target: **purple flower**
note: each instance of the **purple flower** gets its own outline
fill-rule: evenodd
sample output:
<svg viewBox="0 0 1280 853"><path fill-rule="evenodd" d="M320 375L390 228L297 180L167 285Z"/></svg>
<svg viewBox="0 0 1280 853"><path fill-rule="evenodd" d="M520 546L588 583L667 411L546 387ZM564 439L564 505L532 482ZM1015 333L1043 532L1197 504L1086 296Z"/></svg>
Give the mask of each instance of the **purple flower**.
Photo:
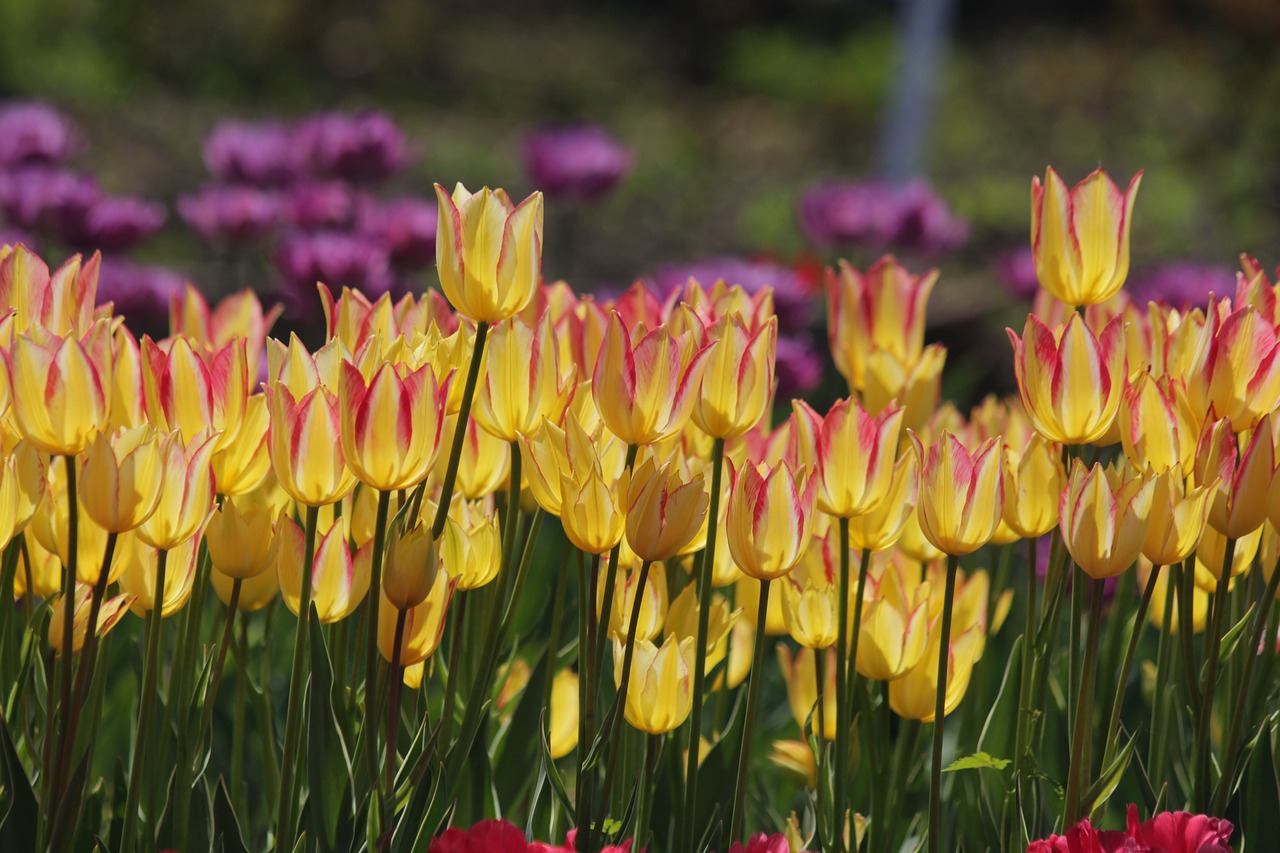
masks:
<svg viewBox="0 0 1280 853"><path fill-rule="evenodd" d="M379 181L399 172L408 164L409 156L403 132L387 114L376 111L365 111L356 113L322 113L306 119L297 130L298 149L311 170L318 175L342 178L355 182Z"/></svg>
<svg viewBox="0 0 1280 853"><path fill-rule="evenodd" d="M0 246L14 246L21 244L34 251L36 250L36 243L33 237L29 234L21 230L10 228L0 227Z"/></svg>
<svg viewBox="0 0 1280 853"><path fill-rule="evenodd" d="M162 227L168 216L164 204L127 196L107 196L100 199L89 208L73 233L67 235L68 242L78 248L86 250L125 251L148 239Z"/></svg>
<svg viewBox="0 0 1280 853"><path fill-rule="evenodd" d="M23 229L34 231L47 231L62 235L70 234L80 225L89 209L98 202L100 195L96 182L90 176L45 166L29 166L13 171L0 173L0 206L11 224Z"/></svg>
<svg viewBox="0 0 1280 853"><path fill-rule="evenodd" d="M309 180L294 185L288 191L287 206L289 220L294 227L309 231L344 227L351 221L354 204L353 191L349 184L340 180Z"/></svg>
<svg viewBox="0 0 1280 853"><path fill-rule="evenodd" d="M180 197L177 206L181 216L188 225L207 241L222 244L239 244L256 242L273 233L279 226L283 217L283 206L277 193L250 186L209 184L204 186L196 194Z"/></svg>
<svg viewBox="0 0 1280 853"><path fill-rule="evenodd" d="M748 293L755 293L765 287L772 287L775 312L778 316L780 332L806 328L810 320L814 297L802 276L789 267L767 260L756 260L730 256L724 256L685 264L660 267L654 277L657 290L664 294L683 288L691 277L708 289L719 279L730 285L741 285Z"/></svg>
<svg viewBox="0 0 1280 853"><path fill-rule="evenodd" d="M357 206L357 231L376 241L386 249L394 266L403 269L422 269L435 261L435 246L438 222L438 206L436 201L407 196L380 202L367 197Z"/></svg>
<svg viewBox="0 0 1280 853"><path fill-rule="evenodd" d="M1162 265L1137 278L1129 287L1130 295L1141 306L1151 301L1162 302L1174 307L1201 306L1207 304L1209 293L1213 292L1220 297L1233 295L1235 291L1235 276L1229 268L1191 261L1180 261Z"/></svg>
<svg viewBox="0 0 1280 853"><path fill-rule="evenodd" d="M29 102L13 102L0 106L0 168L34 164L57 164L68 158L79 146L79 135L70 120L60 112L48 104L33 101Z"/></svg>
<svg viewBox="0 0 1280 853"><path fill-rule="evenodd" d="M295 301L295 307L316 303L315 287L317 282L323 282L335 290L345 285L358 289L367 295L376 297L387 291L393 283L388 255L385 249L373 240L360 235L330 231L291 234L282 241L275 256L276 267L289 286L288 293Z"/></svg>
<svg viewBox="0 0 1280 853"><path fill-rule="evenodd" d="M259 186L278 186L288 183L299 173L301 164L292 129L279 122L249 123L231 120L218 124L205 140L202 150L204 162L214 176L225 181L247 183Z"/></svg>
<svg viewBox="0 0 1280 853"><path fill-rule="evenodd" d="M1035 269L1034 254L1029 247L1004 253L996 262L996 273L1010 294L1019 298L1028 299L1034 296L1039 286Z"/></svg>
<svg viewBox="0 0 1280 853"><path fill-rule="evenodd" d="M598 198L610 192L622 178L630 172L633 164L632 152L602 129L588 124L543 129L529 135L524 141L523 152L525 170L531 182L548 195L587 200Z"/></svg>
<svg viewBox="0 0 1280 853"><path fill-rule="evenodd" d="M113 302L115 313L123 315L131 330L138 334L144 331L157 330L162 333L167 325L170 299L182 291L187 278L172 270L156 266L139 265L123 257L109 256L103 259L99 274L97 295L99 303Z"/></svg>
<svg viewBox="0 0 1280 853"><path fill-rule="evenodd" d="M968 224L953 215L943 200L936 196L924 180L916 180L903 185L892 185L881 181L829 183L817 186L804 193L799 202L799 217L807 238L815 245L825 247L843 244L852 244L876 251L890 249L927 254L935 254L956 248L968 238Z"/></svg>
<svg viewBox="0 0 1280 853"><path fill-rule="evenodd" d="M824 358L822 348L816 345L809 334L803 333L795 336L778 336L776 348L776 373L779 399L802 396L817 387L821 382L824 371Z"/></svg>

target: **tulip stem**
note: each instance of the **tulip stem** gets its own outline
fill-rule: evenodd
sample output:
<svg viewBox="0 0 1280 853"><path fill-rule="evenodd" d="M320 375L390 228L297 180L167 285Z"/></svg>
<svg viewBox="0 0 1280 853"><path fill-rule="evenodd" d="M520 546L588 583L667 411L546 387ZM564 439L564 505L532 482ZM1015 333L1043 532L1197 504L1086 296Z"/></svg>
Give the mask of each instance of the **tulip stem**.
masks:
<svg viewBox="0 0 1280 853"><path fill-rule="evenodd" d="M1236 694L1228 736L1225 742L1226 749L1221 776L1216 786L1212 800L1211 814L1221 814L1225 809L1234 779L1243 729L1244 720L1255 663L1262 651L1263 635L1280 583L1280 560L1277 561L1263 592L1263 597L1254 615L1244 654L1244 669ZM1267 638L1268 645L1274 644L1274 638Z"/></svg>
<svg viewBox="0 0 1280 853"><path fill-rule="evenodd" d="M147 750L151 737L150 729L152 717L159 697L157 683L160 658L162 614L168 553L168 549L158 549L156 573L151 606L146 615L146 640L138 722L128 782L121 841L118 850L131 852L135 847L140 801ZM153 830L157 815L147 814Z"/></svg>
<svg viewBox="0 0 1280 853"><path fill-rule="evenodd" d="M64 780L64 767L70 760L69 755L73 742L72 735L74 615L75 608L78 554L78 517L77 474L74 455L63 456L66 473L66 489L68 505L68 536L67 561L64 568L62 589L64 612L61 663L61 735L58 748L53 795L55 800L60 799Z"/></svg>
<svg viewBox="0 0 1280 853"><path fill-rule="evenodd" d="M1097 655L1102 625L1102 612L1105 582L1100 579L1092 579L1087 632L1078 688L1076 694L1076 706L1063 819L1063 829L1073 827L1080 818L1080 793L1087 787L1091 770L1088 755L1090 742L1092 738L1092 715Z"/></svg>
<svg viewBox="0 0 1280 853"><path fill-rule="evenodd" d="M938 853L941 848L941 780L944 722L946 710L946 698L952 615L958 560L957 555L948 555L947 563L937 668L935 708L933 724L928 832L928 853Z"/></svg>
<svg viewBox="0 0 1280 853"><path fill-rule="evenodd" d="M1101 768L1109 768L1118 743L1116 737L1119 726L1125 692L1141 636L1144 622L1161 568L1153 565L1144 587L1135 616L1124 658L1120 668L1118 684L1113 701L1104 743L1104 749Z"/></svg>
<svg viewBox="0 0 1280 853"><path fill-rule="evenodd" d="M473 401L489 326L486 321L477 321L472 355L464 387L460 410L458 414L451 448L442 485L440 498L432 528L432 539L439 539L444 529L455 484L459 462L467 430L470 409Z"/></svg>
<svg viewBox="0 0 1280 853"><path fill-rule="evenodd" d="M647 734L645 738L645 754L638 786L638 797L637 816L633 836L634 841L633 846L635 850L643 851L649 834L654 790L656 786L654 779L658 764L663 739L661 735Z"/></svg>
<svg viewBox="0 0 1280 853"><path fill-rule="evenodd" d="M693 853L697 835L695 821L698 787L699 756L703 705L706 686L706 667L709 620L712 597L712 577L714 570L722 480L725 440L717 437L713 441L711 460L712 471L708 511L708 522L705 548L698 564L697 590L699 603L697 629L694 651L695 659L688 755L686 767L686 786L683 818L684 836L683 851ZM757 636L763 636L765 629L764 622L757 623Z"/></svg>
<svg viewBox="0 0 1280 853"><path fill-rule="evenodd" d="M608 810L619 754L622 750L622 733L634 654L635 644L645 588L652 561L644 560L641 566L637 584L633 593L631 611L624 649L623 663L617 692L614 703L615 712L612 721L612 731L610 735L611 748L599 805L602 812L597 824L602 826ZM602 621L610 621L610 613L604 613Z"/></svg>
<svg viewBox="0 0 1280 853"><path fill-rule="evenodd" d="M816 726L812 730L816 747L814 752L816 797L815 802L816 839L819 849L826 849L822 840L824 836L824 813L823 804L825 793L823 789L826 778L823 767L823 759L826 753L825 732L825 665L826 649L814 649L815 694L816 698L813 716Z"/></svg>
<svg viewBox="0 0 1280 853"><path fill-rule="evenodd" d="M1180 570L1177 564L1166 567L1169 574L1165 581L1163 609L1158 645L1151 713L1150 735L1148 753L1150 757L1149 776L1157 785L1164 776L1165 744L1166 738L1165 725L1168 703L1164 701L1162 694L1164 690L1173 647L1171 624L1174 617L1174 580Z"/></svg>
<svg viewBox="0 0 1280 853"><path fill-rule="evenodd" d="M283 747L284 751L278 795L275 850L291 851L295 840L293 828L294 820L293 807L297 799L295 791L295 755L298 745L302 706L302 679L307 644L309 615L312 602L312 580L319 512L319 506L308 506L305 514L304 545L296 633L290 680ZM379 591L371 589L370 595L376 599ZM374 750L375 744L370 742L367 749ZM369 783L376 785L376 773ZM372 722L366 718L366 727ZM376 723L372 724L376 735Z"/></svg>
<svg viewBox="0 0 1280 853"><path fill-rule="evenodd" d="M579 832L584 834L584 842L587 830L579 816L585 816L586 793L585 774L583 767L588 749L590 700L593 693L590 670L591 656L590 645L591 629L589 614L595 603L590 601L587 561L585 553L579 551L578 564L578 637L577 662L579 701L577 761L575 777L574 822L580 827ZM592 570L594 576L599 557L594 554Z"/></svg>
<svg viewBox="0 0 1280 853"><path fill-rule="evenodd" d="M471 590L465 590L457 596L457 606L454 610L448 664L445 680L445 692L440 724L441 732L438 743L447 745L451 736L456 702L457 686L461 676L458 672L467 605L471 597Z"/></svg>
<svg viewBox="0 0 1280 853"><path fill-rule="evenodd" d="M841 516L838 520L840 573L839 577L835 681L837 722L833 803L835 814L835 849L841 853L846 849L842 826L844 821L852 720L851 698L852 694L849 676L850 635L849 631L850 554L849 519ZM859 598L855 616L859 624L853 635L852 642L856 645L860 618L865 573L869 564L867 559L860 568Z"/></svg>
<svg viewBox="0 0 1280 853"><path fill-rule="evenodd" d="M748 697L739 760L730 828L730 839L735 840L742 838L745 815L745 799L751 740L759 702L760 684L763 672L763 660L766 637L767 612L771 579L761 579L760 584L760 593L752 670L749 674Z"/></svg>
<svg viewBox="0 0 1280 853"><path fill-rule="evenodd" d="M1219 572L1211 609L1211 621L1204 639L1203 681L1200 690L1199 712L1196 718L1195 735L1193 805L1197 810L1206 810L1209 804L1211 778L1210 769L1211 760L1210 725L1213 712L1218 672L1218 662L1224 615L1227 608L1227 598L1236 541L1232 536L1225 539L1223 562Z"/></svg>
<svg viewBox="0 0 1280 853"><path fill-rule="evenodd" d="M1195 586L1194 582L1195 558L1191 555L1182 565L1177 574L1177 592L1179 612L1179 649L1188 703L1194 715L1198 715L1201 698L1195 668L1192 629L1183 630L1181 626L1194 626L1194 604Z"/></svg>
<svg viewBox="0 0 1280 853"><path fill-rule="evenodd" d="M391 492L379 489L376 507L373 550L370 562L370 575L369 590L366 596L364 649L365 653L364 682L364 724L371 733L364 745L365 769L370 785L376 785L377 779L378 692L376 686L378 663L378 645L377 641L381 592L381 579L386 541ZM300 610L299 619L305 624L307 616L305 611ZM304 574L309 574L310 563L304 563Z"/></svg>
<svg viewBox="0 0 1280 853"><path fill-rule="evenodd" d="M384 800L387 817L383 825L388 827L392 825L391 819L394 815L395 791L396 755L400 702L400 687L403 681L400 660L408 610L397 609L397 613L391 659L387 719L385 771L386 794Z"/></svg>
<svg viewBox="0 0 1280 853"><path fill-rule="evenodd" d="M1038 541L1037 537L1030 537L1028 541L1028 563L1026 573L1026 614L1023 639L1019 699L1019 710L1015 731L1015 777L1019 783L1025 778L1028 756L1028 739L1031 709L1033 648L1035 637L1036 624L1037 572L1036 574ZM1028 843L1024 837L1023 843Z"/></svg>

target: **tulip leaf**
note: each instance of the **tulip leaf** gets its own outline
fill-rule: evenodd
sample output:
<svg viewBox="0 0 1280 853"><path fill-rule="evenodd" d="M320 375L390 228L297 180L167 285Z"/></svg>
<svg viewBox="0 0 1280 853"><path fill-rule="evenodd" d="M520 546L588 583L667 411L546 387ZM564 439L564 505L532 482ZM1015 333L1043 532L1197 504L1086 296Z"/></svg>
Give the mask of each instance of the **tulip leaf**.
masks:
<svg viewBox="0 0 1280 853"><path fill-rule="evenodd" d="M1002 770L1011 763L1011 759L996 758L984 752L978 752L957 759L941 771L944 772L975 769L993 769L998 771Z"/></svg>
<svg viewBox="0 0 1280 853"><path fill-rule="evenodd" d="M309 711L306 732L310 823L320 849L327 851L336 849L338 821L342 815L350 815L354 805L354 785L351 778L351 757L334 712L332 667L314 606L309 615L311 671L307 693Z"/></svg>
<svg viewBox="0 0 1280 853"><path fill-rule="evenodd" d="M239 821L229 794L224 777L219 777L214 792L212 807L212 850L216 853L250 853L244 841Z"/></svg>
<svg viewBox="0 0 1280 853"><path fill-rule="evenodd" d="M1095 804L1099 806L1104 805L1118 785L1134 754L1137 740L1135 734L1117 754L1108 767L1104 768L1101 774L1087 790L1081 800L1080 809L1082 814L1088 814L1093 811Z"/></svg>
<svg viewBox="0 0 1280 853"><path fill-rule="evenodd" d="M549 709L543 708L539 729L539 741L541 749L542 768L551 784L553 791L573 823L577 823L576 813L554 760L551 756L548 735L548 721Z"/></svg>
<svg viewBox="0 0 1280 853"><path fill-rule="evenodd" d="M12 741L9 729L4 717L0 717L0 782L4 782L0 794L0 848L7 850L36 850L36 826L32 816L38 814L38 803L23 766Z"/></svg>
<svg viewBox="0 0 1280 853"><path fill-rule="evenodd" d="M1013 754L1016 749L1013 735L1018 725L1020 676L1024 649L1024 638L1019 636L1013 642L998 691L979 736L977 745L980 752L993 751L1000 754Z"/></svg>
<svg viewBox="0 0 1280 853"><path fill-rule="evenodd" d="M48 848L51 853L62 853L71 849L74 842L83 802L88 771L89 757L87 751L79 760L55 813L52 836Z"/></svg>
<svg viewBox="0 0 1280 853"><path fill-rule="evenodd" d="M1223 636L1219 651L1219 664L1223 665L1229 660L1238 646L1256 607L1256 603L1252 603L1239 621ZM1257 650L1247 652L1251 654Z"/></svg>

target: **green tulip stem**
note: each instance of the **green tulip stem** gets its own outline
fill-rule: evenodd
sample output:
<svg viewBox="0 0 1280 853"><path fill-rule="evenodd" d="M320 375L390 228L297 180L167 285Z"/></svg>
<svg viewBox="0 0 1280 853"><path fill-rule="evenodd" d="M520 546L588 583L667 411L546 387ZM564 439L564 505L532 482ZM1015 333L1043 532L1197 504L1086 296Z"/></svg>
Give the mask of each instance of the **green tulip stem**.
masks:
<svg viewBox="0 0 1280 853"><path fill-rule="evenodd" d="M1134 619L1125 654L1119 673L1119 678L1112 705L1104 742L1104 749L1101 767L1106 768L1110 766L1118 745L1117 735L1125 692L1136 654L1147 612L1161 568L1153 565L1144 587Z"/></svg>
<svg viewBox="0 0 1280 853"><path fill-rule="evenodd" d="M1236 542L1234 538L1226 537L1223 560L1211 606L1210 623L1204 639L1203 679L1199 692L1198 714L1195 723L1194 780L1192 804L1195 809L1203 811L1208 809L1211 792L1211 744L1210 733L1219 666L1219 652L1222 635L1224 615L1228 607L1228 589Z"/></svg>
<svg viewBox="0 0 1280 853"><path fill-rule="evenodd" d="M1097 655L1101 631L1104 581L1099 579L1091 579L1090 586L1089 616L1079 683L1076 695L1077 704L1071 741L1071 755L1065 799L1063 822L1064 827L1074 826L1081 816L1081 793L1088 788L1091 769L1088 755L1092 737L1092 717Z"/></svg>
<svg viewBox="0 0 1280 853"><path fill-rule="evenodd" d="M488 322L480 321L476 327L473 350L465 382L460 410L458 414L436 514L432 526L432 539L439 539L444 529L455 485L459 462L466 434L469 415L477 384L489 327Z"/></svg>
<svg viewBox="0 0 1280 853"><path fill-rule="evenodd" d="M944 723L946 708L946 696L952 615L958 560L957 555L948 555L939 641L939 650L937 667L935 709L933 724L928 830L928 853L938 853L941 849L941 779Z"/></svg>
<svg viewBox="0 0 1280 853"><path fill-rule="evenodd" d="M747 776L750 760L750 746L759 703L760 683L763 679L763 663L766 634L765 629L771 580L763 578L760 582L760 593L752 669L749 675L748 696L741 746L738 759L737 777L730 826L730 839L737 840L743 837Z"/></svg>
<svg viewBox="0 0 1280 853"><path fill-rule="evenodd" d="M379 489L376 507L373 547L370 563L370 578L364 616L365 635L364 640L364 723L370 734L363 746L365 761L365 771L369 785L376 785L378 777L377 767L378 703L379 694L376 688L378 664L378 629L381 592L381 580L386 544L391 492ZM300 623L306 623L306 611L300 611Z"/></svg>

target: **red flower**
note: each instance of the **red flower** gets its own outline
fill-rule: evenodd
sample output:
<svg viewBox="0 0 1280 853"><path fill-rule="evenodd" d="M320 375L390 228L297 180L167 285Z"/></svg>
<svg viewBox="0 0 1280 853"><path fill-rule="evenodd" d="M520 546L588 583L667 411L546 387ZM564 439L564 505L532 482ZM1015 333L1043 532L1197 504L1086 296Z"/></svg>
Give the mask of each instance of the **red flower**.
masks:
<svg viewBox="0 0 1280 853"><path fill-rule="evenodd" d="M1128 835L1153 853L1231 853L1232 848L1228 844L1234 828L1230 822L1210 816L1179 811L1162 813L1139 825L1137 806L1130 805L1128 811Z"/></svg>
<svg viewBox="0 0 1280 853"><path fill-rule="evenodd" d="M522 831L505 820L487 820L477 823L466 831L451 827L431 842L428 853L528 853L539 848L532 847Z"/></svg>
<svg viewBox="0 0 1280 853"><path fill-rule="evenodd" d="M576 828L567 832L564 846L560 846L539 842L535 842L529 846L529 853L576 853L575 842L577 832ZM627 839L622 844L605 846L601 849L601 853L629 853L634 839Z"/></svg>
<svg viewBox="0 0 1280 853"><path fill-rule="evenodd" d="M759 833L750 837L745 846L735 840L726 853L791 853L789 843L784 835L780 833L769 835Z"/></svg>

